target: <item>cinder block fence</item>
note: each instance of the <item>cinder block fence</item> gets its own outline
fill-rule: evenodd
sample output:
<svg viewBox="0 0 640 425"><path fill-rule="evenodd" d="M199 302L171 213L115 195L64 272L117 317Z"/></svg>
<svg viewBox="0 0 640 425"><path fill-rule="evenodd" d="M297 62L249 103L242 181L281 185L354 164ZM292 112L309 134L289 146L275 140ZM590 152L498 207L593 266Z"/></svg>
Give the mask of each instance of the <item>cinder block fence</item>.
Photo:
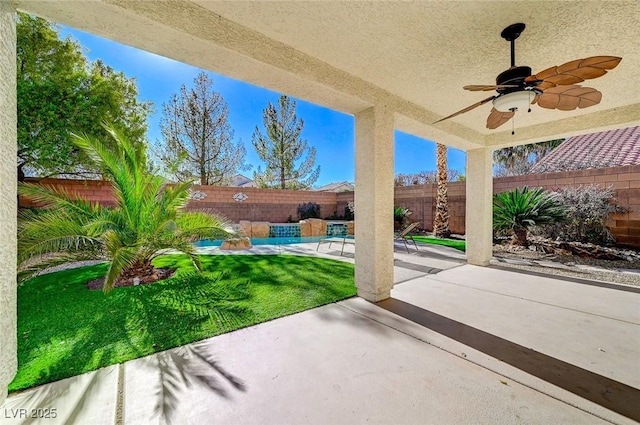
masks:
<svg viewBox="0 0 640 425"><path fill-rule="evenodd" d="M285 222L290 218L297 220L297 209L300 204L311 202L320 204L322 218L335 214L344 215L347 204L354 200L354 192L324 192L208 186L195 185L193 189L194 195L187 209L207 209L223 215L235 222L242 220L254 221ZM618 204L626 208L628 212L611 215L608 225L619 244L640 248L640 165L632 166L519 176L494 179L494 194L526 185L530 187L543 187L551 190L569 186L588 185L594 183L605 186L611 185L616 189ZM420 221L423 228L432 230L436 198L436 184L396 187L394 205L407 207L413 212L408 221ZM110 182L96 181L46 179L28 179L39 184L61 187L88 200L107 205L113 205ZM450 182L448 190L451 229L454 233L465 234L465 182ZM20 206L34 206L28 199L20 199Z"/></svg>

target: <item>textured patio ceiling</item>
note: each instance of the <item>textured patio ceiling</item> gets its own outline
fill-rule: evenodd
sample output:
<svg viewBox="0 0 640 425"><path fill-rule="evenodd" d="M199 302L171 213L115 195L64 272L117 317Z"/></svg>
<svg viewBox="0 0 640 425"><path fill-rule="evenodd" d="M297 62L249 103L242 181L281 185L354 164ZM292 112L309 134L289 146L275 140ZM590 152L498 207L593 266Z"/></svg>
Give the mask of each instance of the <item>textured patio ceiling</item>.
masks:
<svg viewBox="0 0 640 425"><path fill-rule="evenodd" d="M637 0L570 2L565 1L387 2L361 2L295 1L291 2L181 1L22 1L16 2L19 8L92 33L349 113L355 113L375 104L386 104L396 112L396 127L401 130L464 149L486 146L505 146L640 124L640 24L640 4ZM484 128L491 107L490 103L449 121L431 125L434 121L487 97L494 92L467 92L461 87L468 84L493 84L497 74L509 67L509 44L498 35L504 27L515 22L523 22L528 26L516 43L516 64L530 66L534 73L575 59L598 55L622 56L621 64L605 76L581 83L603 92L602 103L592 107L568 112L547 110L534 106L531 113L516 113L516 136L511 136L511 122L494 131Z"/></svg>

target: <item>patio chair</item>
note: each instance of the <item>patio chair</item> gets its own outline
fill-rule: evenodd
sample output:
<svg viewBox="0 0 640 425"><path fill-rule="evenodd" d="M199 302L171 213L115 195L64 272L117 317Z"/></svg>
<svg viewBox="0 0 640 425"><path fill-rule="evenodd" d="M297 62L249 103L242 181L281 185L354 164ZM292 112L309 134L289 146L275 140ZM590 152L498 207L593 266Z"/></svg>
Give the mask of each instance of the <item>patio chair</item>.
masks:
<svg viewBox="0 0 640 425"><path fill-rule="evenodd" d="M394 235L394 240L402 240L408 253L411 253L408 247L407 240L413 242L417 252L418 250L418 246L412 235L408 234L416 229L420 222L413 222L407 226L400 232Z"/></svg>
<svg viewBox="0 0 640 425"><path fill-rule="evenodd" d="M318 243L316 250L317 252L321 244L325 243L329 243L329 249L332 243L342 243L341 256L342 256L344 252L344 248L345 244L351 244L355 245L355 240L353 236L346 235L341 237L332 237L321 239Z"/></svg>

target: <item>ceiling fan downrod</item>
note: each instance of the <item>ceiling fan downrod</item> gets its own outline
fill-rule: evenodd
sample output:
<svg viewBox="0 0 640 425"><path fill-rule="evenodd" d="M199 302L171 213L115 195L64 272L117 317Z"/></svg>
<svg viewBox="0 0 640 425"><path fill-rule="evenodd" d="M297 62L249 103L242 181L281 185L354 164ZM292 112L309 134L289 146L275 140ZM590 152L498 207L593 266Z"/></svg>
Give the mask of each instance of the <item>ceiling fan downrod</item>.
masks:
<svg viewBox="0 0 640 425"><path fill-rule="evenodd" d="M515 40L519 37L526 27L524 23L515 23L505 28L501 33L501 37L510 42L511 62L511 67L515 67Z"/></svg>

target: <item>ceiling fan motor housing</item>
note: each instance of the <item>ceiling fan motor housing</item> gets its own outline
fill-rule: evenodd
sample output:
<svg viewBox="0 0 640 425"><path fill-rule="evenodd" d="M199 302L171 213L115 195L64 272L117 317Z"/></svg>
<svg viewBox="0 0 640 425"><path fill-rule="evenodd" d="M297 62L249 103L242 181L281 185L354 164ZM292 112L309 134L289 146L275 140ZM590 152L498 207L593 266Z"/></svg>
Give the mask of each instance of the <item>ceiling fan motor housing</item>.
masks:
<svg viewBox="0 0 640 425"><path fill-rule="evenodd" d="M516 88L502 88L496 89L500 93L507 93L515 91L521 90L525 87L524 79L532 75L531 68L526 66L515 66L499 74L496 79L496 85L516 85L520 86Z"/></svg>

